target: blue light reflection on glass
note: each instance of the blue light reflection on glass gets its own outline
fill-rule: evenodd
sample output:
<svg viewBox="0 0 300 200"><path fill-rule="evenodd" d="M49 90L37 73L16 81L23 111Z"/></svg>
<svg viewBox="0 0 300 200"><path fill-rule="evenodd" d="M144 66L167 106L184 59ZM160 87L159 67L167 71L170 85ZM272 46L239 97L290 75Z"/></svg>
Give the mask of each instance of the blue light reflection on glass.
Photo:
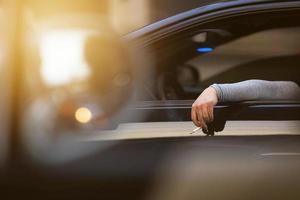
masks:
<svg viewBox="0 0 300 200"><path fill-rule="evenodd" d="M213 48L209 47L199 47L201 48L197 48L197 52L202 53L208 53L213 51Z"/></svg>

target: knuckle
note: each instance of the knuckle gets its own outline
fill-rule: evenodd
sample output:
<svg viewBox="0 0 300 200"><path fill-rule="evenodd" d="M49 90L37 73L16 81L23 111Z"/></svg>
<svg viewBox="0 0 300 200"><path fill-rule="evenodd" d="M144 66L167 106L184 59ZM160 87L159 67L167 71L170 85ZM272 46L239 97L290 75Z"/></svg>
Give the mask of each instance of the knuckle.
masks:
<svg viewBox="0 0 300 200"><path fill-rule="evenodd" d="M204 108L204 104L199 104L198 103L197 108L201 110L202 109Z"/></svg>
<svg viewBox="0 0 300 200"><path fill-rule="evenodd" d="M206 122L210 122L210 119L206 117L207 118L204 118L205 123Z"/></svg>
<svg viewBox="0 0 300 200"><path fill-rule="evenodd" d="M212 105L213 102L212 101L208 101L206 104L209 106Z"/></svg>
<svg viewBox="0 0 300 200"><path fill-rule="evenodd" d="M212 101L210 101L210 105L213 106L218 102Z"/></svg>

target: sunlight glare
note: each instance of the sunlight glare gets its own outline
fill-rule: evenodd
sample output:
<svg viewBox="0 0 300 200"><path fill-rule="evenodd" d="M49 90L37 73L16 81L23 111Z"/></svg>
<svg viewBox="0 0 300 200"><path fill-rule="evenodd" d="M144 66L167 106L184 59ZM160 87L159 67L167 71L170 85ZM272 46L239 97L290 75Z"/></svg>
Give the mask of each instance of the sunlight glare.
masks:
<svg viewBox="0 0 300 200"><path fill-rule="evenodd" d="M91 111L88 108L82 107L78 109L77 109L75 113L75 117L78 122L83 123L87 123L92 119L92 115Z"/></svg>
<svg viewBox="0 0 300 200"><path fill-rule="evenodd" d="M42 77L46 84L53 86L68 84L74 81L85 79L89 74L89 69L84 57L84 43L87 36L87 32L82 30L52 30L50 31L44 32L41 36L40 46L42 66L41 71Z"/></svg>

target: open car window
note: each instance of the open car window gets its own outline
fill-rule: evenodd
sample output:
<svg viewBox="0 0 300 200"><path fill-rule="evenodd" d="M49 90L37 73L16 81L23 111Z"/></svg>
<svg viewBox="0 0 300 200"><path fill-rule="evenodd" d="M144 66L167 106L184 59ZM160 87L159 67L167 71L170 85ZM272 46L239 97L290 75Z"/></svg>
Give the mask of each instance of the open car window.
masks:
<svg viewBox="0 0 300 200"><path fill-rule="evenodd" d="M299 51L300 43L300 27L289 27L285 28L279 28L257 32L229 42L212 49L204 55L199 55L187 62L190 65L194 66L197 70L199 74L199 82L205 85L216 83L225 83L236 82L251 79L278 80L296 80L300 75L300 69L299 71L300 61ZM200 47L198 51L205 50L204 47Z"/></svg>
<svg viewBox="0 0 300 200"><path fill-rule="evenodd" d="M194 99L207 87L214 83L232 83L252 79L256 79L276 81L297 81L300 74L299 69L299 30L300 24L294 20L296 16L300 16L295 12L282 12L265 13L241 15L241 16L225 18L196 26L153 44L154 56L157 61L157 75L152 94L149 94L147 100L189 100ZM281 16L282 20L278 20ZM272 23L275 21L279 23Z"/></svg>
<svg viewBox="0 0 300 200"><path fill-rule="evenodd" d="M191 52L187 56L187 60L180 61L177 65L173 63L177 58L175 53L173 58L169 58L159 67L164 69L159 69L158 80L156 87L157 98L160 100L173 100L194 99L207 87L215 83L233 83L248 80L255 79L275 81L292 81L299 82L298 77L300 77L299 35L300 29L299 26L293 27L274 28L247 34L244 36L236 38L234 33L229 32L231 39L222 43L222 38L220 44L214 44L215 39L203 38L203 41L195 41L195 38L202 34L210 34L206 32L199 33L191 37L191 45L182 51Z"/></svg>

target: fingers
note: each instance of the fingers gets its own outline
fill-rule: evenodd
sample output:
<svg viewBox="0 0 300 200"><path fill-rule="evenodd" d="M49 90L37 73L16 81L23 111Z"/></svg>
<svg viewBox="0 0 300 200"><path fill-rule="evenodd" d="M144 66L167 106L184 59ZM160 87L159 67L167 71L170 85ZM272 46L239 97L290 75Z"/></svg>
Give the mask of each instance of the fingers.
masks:
<svg viewBox="0 0 300 200"><path fill-rule="evenodd" d="M192 110L191 116L193 121L196 126L203 128L207 128L207 124L213 121L214 119L214 109L213 111L214 105L216 105L218 101L217 95L216 92L215 88L209 87L208 88L204 90L196 100L193 105Z"/></svg>
<svg viewBox="0 0 300 200"><path fill-rule="evenodd" d="M209 105L205 104L203 104L201 111L202 109L202 117L204 122L206 123L210 122L209 110L208 109Z"/></svg>
<svg viewBox="0 0 300 200"><path fill-rule="evenodd" d="M208 109L209 120L211 120L208 122L212 122L214 119L214 106L211 102L211 104L209 104Z"/></svg>
<svg viewBox="0 0 300 200"><path fill-rule="evenodd" d="M202 112L203 112L202 106L198 105L193 105L192 108L191 117L193 122L197 127L206 128L207 128L205 121L203 116L204 116Z"/></svg>
<svg viewBox="0 0 300 200"><path fill-rule="evenodd" d="M199 125L196 114L195 106L192 107L191 116L192 120L195 125L195 126L199 127Z"/></svg>
<svg viewBox="0 0 300 200"><path fill-rule="evenodd" d="M213 113L213 104L209 103L205 104L193 105L191 115L192 120L197 127L201 127L202 128L207 129L207 123L208 123L212 122L214 118Z"/></svg>
<svg viewBox="0 0 300 200"><path fill-rule="evenodd" d="M200 127L203 129L207 129L207 126L204 120L203 116L202 109L197 109L197 114L196 112L197 115L197 119L199 124L199 128Z"/></svg>

